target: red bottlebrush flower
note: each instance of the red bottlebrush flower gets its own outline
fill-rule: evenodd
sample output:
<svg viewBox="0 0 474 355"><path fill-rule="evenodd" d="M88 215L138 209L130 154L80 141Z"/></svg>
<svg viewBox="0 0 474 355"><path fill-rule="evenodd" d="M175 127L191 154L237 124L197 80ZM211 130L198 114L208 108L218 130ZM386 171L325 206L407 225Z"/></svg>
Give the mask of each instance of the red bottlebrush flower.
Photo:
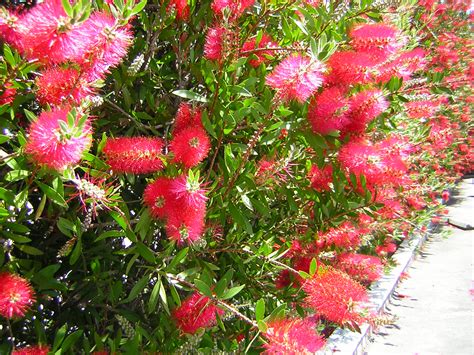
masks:
<svg viewBox="0 0 474 355"><path fill-rule="evenodd" d="M228 29L217 25L215 25L209 29L206 36L204 48L204 57L209 60L221 61L225 55L224 50L225 44L224 42L228 41L230 37L230 33Z"/></svg>
<svg viewBox="0 0 474 355"><path fill-rule="evenodd" d="M319 232L317 238L320 243L326 246L333 246L346 249L350 248L354 248L360 245L360 234L358 230L349 222L345 222L337 227L331 229L326 232Z"/></svg>
<svg viewBox="0 0 474 355"><path fill-rule="evenodd" d="M195 127L189 127L177 133L170 142L170 150L174 155L174 162L183 164L187 169L197 165L206 158L210 149L210 140L204 129Z"/></svg>
<svg viewBox="0 0 474 355"><path fill-rule="evenodd" d="M351 46L356 50L362 52L366 52L370 54L375 54L378 56L386 57L400 49L402 44L397 39L399 32L395 27L380 23L376 23L372 24L365 24L359 25L352 29L349 35L351 38Z"/></svg>
<svg viewBox="0 0 474 355"><path fill-rule="evenodd" d="M117 26L117 20L109 14L105 12L94 12L87 21L80 29L80 34L81 38L92 38L93 42L81 63L83 68L87 73L87 79L91 81L103 78L104 74L108 72L110 68L114 67L121 63L126 54L129 47L132 43L133 39L133 35L127 26L123 27Z"/></svg>
<svg viewBox="0 0 474 355"><path fill-rule="evenodd" d="M124 173L143 174L159 171L163 168L162 151L164 144L160 138L138 137L121 137L119 138L108 139L103 151L106 157L106 161L111 167L114 172Z"/></svg>
<svg viewBox="0 0 474 355"><path fill-rule="evenodd" d="M17 92L16 88L12 87L11 84L5 84L0 90L0 105L11 104L14 100Z"/></svg>
<svg viewBox="0 0 474 355"><path fill-rule="evenodd" d="M171 179L164 177L158 177L154 182L149 184L146 188L144 192L144 201L146 205L150 208L152 216L156 218L165 219L170 209L170 206L175 202L175 198L172 193L170 188L171 186Z"/></svg>
<svg viewBox="0 0 474 355"><path fill-rule="evenodd" d="M379 256L384 257L395 252L397 248L397 245L393 242L392 238L386 238L383 245L380 245L375 248L375 251Z"/></svg>
<svg viewBox="0 0 474 355"><path fill-rule="evenodd" d="M373 90L366 90L353 95L349 100L349 123L344 128L344 130L353 133L360 133L364 132L368 123L369 123L386 110L389 106L389 104L380 90L375 89Z"/></svg>
<svg viewBox="0 0 474 355"><path fill-rule="evenodd" d="M349 51L340 51L334 53L328 60L328 65L331 69L330 75L328 81L337 85L346 85L363 84L371 82L378 73L376 66L379 63L373 58L366 53Z"/></svg>
<svg viewBox="0 0 474 355"><path fill-rule="evenodd" d="M51 349L47 346L41 345L36 345L38 346L31 346L14 350L11 355L47 355Z"/></svg>
<svg viewBox="0 0 474 355"><path fill-rule="evenodd" d="M264 48L277 47L278 43L274 42L270 36L264 33L258 45L256 42L256 38L253 38L244 43L242 47L242 52L249 52L251 56L257 57L249 60L249 64L254 67L258 67L259 65L263 63L267 60L267 56L273 56L273 51L269 50L264 50ZM253 53L251 52L256 51Z"/></svg>
<svg viewBox="0 0 474 355"><path fill-rule="evenodd" d="M187 128L192 127L199 128L203 128L201 114L201 112L198 107L193 109L188 103L183 102L180 105L176 115L175 121L173 127L173 134L175 135Z"/></svg>
<svg viewBox="0 0 474 355"><path fill-rule="evenodd" d="M310 319L289 319L275 320L268 323L268 328L264 335L268 342L267 344L264 344L265 354L284 354L288 355L311 354L315 353L324 346L325 340L316 332L316 323Z"/></svg>
<svg viewBox="0 0 474 355"><path fill-rule="evenodd" d="M214 13L218 16L223 16L226 8L230 14L230 20L235 20L241 16L249 7L253 6L255 0L214 0L211 6Z"/></svg>
<svg viewBox="0 0 474 355"><path fill-rule="evenodd" d="M328 165L320 169L317 165L313 165L309 173L309 177L311 182L311 187L313 187L316 191L320 192L327 191L331 190L330 182L331 184L333 179L332 172L333 172L332 165Z"/></svg>
<svg viewBox="0 0 474 355"><path fill-rule="evenodd" d="M319 61L297 54L291 55L284 59L266 78L266 84L274 89L278 90L279 97L283 100L290 100L295 99L303 104L309 97L313 95L323 82L323 73L326 67Z"/></svg>
<svg viewBox="0 0 474 355"><path fill-rule="evenodd" d="M315 310L316 313L323 316L328 320L342 325L345 323L360 323L365 320L360 314L362 302L366 301L368 297L366 289L346 274L330 267L320 267L318 271L312 278L307 280L303 286L303 289L307 294L305 301L308 306Z"/></svg>
<svg viewBox="0 0 474 355"><path fill-rule="evenodd" d="M58 109L51 111L43 111L36 121L31 124L30 131L26 151L35 163L43 165L55 170L62 171L67 167L78 163L81 159L83 152L89 148L92 142L90 121L80 122L82 119L76 118L72 126L68 121L68 117L69 111L65 109Z"/></svg>
<svg viewBox="0 0 474 355"><path fill-rule="evenodd" d="M63 7L61 0L49 0L38 4L22 16L18 24L18 30L19 36L18 41L19 45L26 56L30 59L37 59L44 63L51 64L58 64L69 60L74 61L78 61L82 59L92 43L92 38L80 36L79 29L83 24L73 24L73 19L68 16Z"/></svg>
<svg viewBox="0 0 474 355"><path fill-rule="evenodd" d="M448 190L444 190L441 195L442 197L443 202L446 203L448 202L450 198L450 194Z"/></svg>
<svg viewBox="0 0 474 355"><path fill-rule="evenodd" d="M185 175L180 176L175 178L171 181L170 189L178 202L178 206L181 210L194 211L199 211L204 209L207 199L205 195L206 191L202 189L198 181L194 181L189 177Z"/></svg>
<svg viewBox="0 0 474 355"><path fill-rule="evenodd" d="M9 44L17 49L20 49L19 37L18 32L18 24L21 23L21 15L3 8L0 8L0 38Z"/></svg>
<svg viewBox="0 0 474 355"><path fill-rule="evenodd" d="M321 94L317 95L310 103L308 113L308 119L311 124L313 131L320 134L325 135L333 131L340 130L348 123L347 111L349 107L349 103L342 90L336 87L332 87L324 90Z"/></svg>
<svg viewBox="0 0 474 355"><path fill-rule="evenodd" d="M186 243L191 244L195 242L201 238L204 231L205 223L204 221L205 217L205 206L191 210L180 209L178 202L177 204L172 205L168 213L166 225L166 233L169 238L176 241L180 244Z"/></svg>
<svg viewBox="0 0 474 355"><path fill-rule="evenodd" d="M172 315L178 327L183 333L194 334L201 328L209 328L217 324L216 315L222 316L225 312L213 304L209 298L195 291L193 294L183 301L180 306L173 311Z"/></svg>
<svg viewBox="0 0 474 355"><path fill-rule="evenodd" d="M382 275L384 266L379 258L374 256L351 253L345 253L338 256L338 258L335 267L342 270L356 280L364 284L369 284L379 279Z"/></svg>
<svg viewBox="0 0 474 355"><path fill-rule="evenodd" d="M23 317L32 304L34 303L35 299L34 291L27 280L17 275L6 272L0 272L0 315L6 318L10 318Z"/></svg>
<svg viewBox="0 0 474 355"><path fill-rule="evenodd" d="M417 101L409 102L405 104L407 111L408 116L415 119L418 118L429 118L433 116L438 110L440 105L440 101L426 100Z"/></svg>
<svg viewBox="0 0 474 355"><path fill-rule="evenodd" d="M70 68L53 67L45 70L36 78L37 91L36 93L38 101L43 105L49 104L52 105L60 105L66 103L80 103L81 100L92 93L91 89L81 76L77 70Z"/></svg>
<svg viewBox="0 0 474 355"><path fill-rule="evenodd" d="M167 11L171 11L175 10L176 12L176 19L185 21L189 19L190 8L189 7L187 0L171 0L168 5Z"/></svg>

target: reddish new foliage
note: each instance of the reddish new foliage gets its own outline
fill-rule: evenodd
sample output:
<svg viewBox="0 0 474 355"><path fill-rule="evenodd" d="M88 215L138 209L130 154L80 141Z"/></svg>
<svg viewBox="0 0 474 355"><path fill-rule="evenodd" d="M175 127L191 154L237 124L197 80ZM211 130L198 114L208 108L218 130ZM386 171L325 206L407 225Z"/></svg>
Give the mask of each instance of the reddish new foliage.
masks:
<svg viewBox="0 0 474 355"><path fill-rule="evenodd" d="M86 121L83 127L70 127L67 123L68 110L64 109L59 109L51 111L43 111L36 121L31 124L28 142L26 147L26 151L35 163L46 166L52 169L60 171L79 162L81 159L83 152L89 148L92 140L90 123ZM60 125L60 121L68 127L65 131Z"/></svg>
<svg viewBox="0 0 474 355"><path fill-rule="evenodd" d="M352 133L363 133L370 122L387 109L389 105L381 91L377 89L367 90L358 93L350 97L349 106L349 123L344 128L345 131Z"/></svg>
<svg viewBox="0 0 474 355"><path fill-rule="evenodd" d="M311 100L308 112L308 119L311 124L313 131L320 134L325 135L333 131L340 130L346 126L348 122L348 116L349 102L340 88L336 87L326 88L321 94L316 96Z"/></svg>
<svg viewBox="0 0 474 355"><path fill-rule="evenodd" d="M0 272L0 315L6 318L12 318L23 317L27 311L35 301L34 291L28 281L17 275L6 272Z"/></svg>
<svg viewBox="0 0 474 355"><path fill-rule="evenodd" d="M92 93L91 89L81 76L77 70L72 68L53 67L45 70L36 78L37 91L36 93L38 101L43 105L49 104L52 105L60 105L66 103L80 103L81 100Z"/></svg>
<svg viewBox="0 0 474 355"><path fill-rule="evenodd" d="M160 138L140 137L121 137L117 138L108 139L103 151L106 157L107 162L115 172L122 173L144 174L158 171L163 168L162 151L164 144Z"/></svg>
<svg viewBox="0 0 474 355"><path fill-rule="evenodd" d="M269 343L264 344L265 354L284 354L288 355L313 354L323 347L325 343L324 339L315 331L316 323L310 319L284 319L280 320L273 320L267 324L268 328L264 335L268 342Z"/></svg>
<svg viewBox="0 0 474 355"><path fill-rule="evenodd" d="M363 286L355 281L349 276L341 271L328 267L320 267L317 273L302 286L307 295L305 301L306 305L314 310L318 314L323 316L328 320L337 323L341 325L345 323L360 323L365 319L360 315L361 307L360 309L361 302L367 301L367 291Z"/></svg>
<svg viewBox="0 0 474 355"><path fill-rule="evenodd" d="M258 67L261 64L267 61L267 56L273 56L273 50L263 50L261 49L272 47L276 47L279 45L275 42L274 42L270 36L264 33L258 44L256 38L253 38L244 43L242 47L242 52L250 52L245 55L256 57L249 60L249 64L254 67Z"/></svg>
<svg viewBox="0 0 474 355"><path fill-rule="evenodd" d="M183 301L180 306L173 311L172 315L179 329L184 333L193 334L201 328L209 328L213 326L217 323L216 318L216 313L220 316L224 315L224 311L213 304L209 298L195 291L193 294Z"/></svg>
<svg viewBox="0 0 474 355"><path fill-rule="evenodd" d="M324 65L317 60L297 54L293 54L285 58L266 78L266 84L277 90L279 97L283 100L296 100L302 103L315 93L318 88L323 84L323 73L325 69Z"/></svg>
<svg viewBox="0 0 474 355"><path fill-rule="evenodd" d="M50 349L48 346L40 345L36 346L33 346L17 349L13 351L11 355L46 355L49 353Z"/></svg>
<svg viewBox="0 0 474 355"><path fill-rule="evenodd" d="M347 221L337 227L329 229L327 232L319 232L317 237L319 245L324 246L335 246L335 247L348 249L349 248L356 248L360 243L360 235L359 231L355 228L353 224Z"/></svg>
<svg viewBox="0 0 474 355"><path fill-rule="evenodd" d="M339 255L335 267L343 271L362 284L368 284L378 280L382 275L384 266L378 257L374 256L352 253L344 253Z"/></svg>
<svg viewBox="0 0 474 355"><path fill-rule="evenodd" d="M174 154L173 162L184 164L183 165L187 168L194 167L207 157L210 147L210 141L208 136L203 128L195 127L191 126L176 133L170 143L170 152Z"/></svg>
<svg viewBox="0 0 474 355"><path fill-rule="evenodd" d="M311 186L317 191L321 192L326 191L330 191L331 188L330 183L332 183L333 178L332 171L332 165L327 165L321 169L317 165L313 165L309 173L309 177L311 182Z"/></svg>

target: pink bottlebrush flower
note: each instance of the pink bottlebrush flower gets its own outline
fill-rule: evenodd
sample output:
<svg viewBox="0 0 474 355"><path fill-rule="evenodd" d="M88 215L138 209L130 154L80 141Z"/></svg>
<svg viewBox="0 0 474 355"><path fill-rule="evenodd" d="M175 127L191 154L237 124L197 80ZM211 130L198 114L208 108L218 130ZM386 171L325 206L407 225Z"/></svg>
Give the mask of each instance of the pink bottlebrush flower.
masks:
<svg viewBox="0 0 474 355"><path fill-rule="evenodd" d="M225 10L229 11L230 15L230 20L235 20L239 18L249 7L253 6L255 0L213 0L211 7L214 13L218 16L222 17Z"/></svg>
<svg viewBox="0 0 474 355"><path fill-rule="evenodd" d="M15 12L7 10L7 9L0 7L0 39L11 45L14 48L19 50L20 48L18 29L18 24L21 23L21 15Z"/></svg>
<svg viewBox="0 0 474 355"><path fill-rule="evenodd" d="M191 244L195 242L201 238L204 231L205 223L205 212L206 214L205 206L197 208L191 210L187 209L183 209L180 207L178 202L177 202L169 207L171 207L167 213L168 215L166 223L166 233L168 238L177 241L179 245L184 243Z"/></svg>
<svg viewBox="0 0 474 355"><path fill-rule="evenodd" d="M163 157L162 150L164 146L163 140L159 138L141 137L120 137L118 138L108 139L103 151L106 157L106 161L111 167L114 172L123 173L144 174L158 171L163 168Z"/></svg>
<svg viewBox="0 0 474 355"><path fill-rule="evenodd" d="M83 152L89 149L92 142L90 121L86 120L82 124L80 118L76 117L73 126L69 124L67 119L69 112L67 109L58 109L51 111L46 111L42 112L36 121L31 124L29 137L26 147L26 151L35 163L43 165L55 170L62 171L67 167L76 164L81 160Z"/></svg>
<svg viewBox="0 0 474 355"><path fill-rule="evenodd" d="M401 77L405 80L408 80L414 72L426 69L425 68L427 63L426 58L426 53L422 48L417 48L411 51L404 52L397 58L391 62L380 67L380 73L377 79L381 82L388 82L393 76L397 77Z"/></svg>
<svg viewBox="0 0 474 355"><path fill-rule="evenodd" d="M309 97L313 95L323 82L323 73L325 69L324 65L320 61L297 54L286 57L266 78L266 84L274 89L278 90L278 94L283 101L295 99L303 104Z"/></svg>
<svg viewBox="0 0 474 355"><path fill-rule="evenodd" d="M431 118L439 109L441 103L437 100L421 100L419 101L414 101L406 103L405 106L407 110L408 117L415 119L424 118Z"/></svg>
<svg viewBox="0 0 474 355"><path fill-rule="evenodd" d="M176 19L184 21L188 20L189 18L190 9L187 0L170 0L170 1L167 8L168 11L176 11Z"/></svg>
<svg viewBox="0 0 474 355"><path fill-rule="evenodd" d="M149 184L146 188L144 192L144 202L149 208L153 217L161 219L165 219L172 208L170 208L175 201L176 200L171 191L171 179L166 177L159 177L153 182Z"/></svg>
<svg viewBox="0 0 474 355"><path fill-rule="evenodd" d="M372 54L376 53L385 57L396 52L403 44L396 38L400 35L398 29L392 26L381 23L374 23L372 24L366 24L358 25L351 30L349 35L351 39L351 45L356 51L365 52Z"/></svg>
<svg viewBox="0 0 474 355"><path fill-rule="evenodd" d="M68 17L63 7L61 0L49 0L38 4L22 16L18 24L18 46L29 59L37 59L46 64L58 64L69 60L74 61L78 61L83 58L92 43L92 38L81 36L79 30L85 23L74 24L72 18Z"/></svg>
<svg viewBox="0 0 474 355"><path fill-rule="evenodd" d="M204 48L204 57L209 60L220 61L225 57L225 52L226 42L228 42L231 36L229 30L225 28L218 25L214 25L213 27L209 28L206 36Z"/></svg>
<svg viewBox="0 0 474 355"><path fill-rule="evenodd" d="M268 328L264 335L268 342L269 343L264 344L265 354L284 354L288 355L311 354L315 353L324 346L325 340L317 333L316 328L317 324L309 318L304 319L291 319L273 320L267 324Z"/></svg>
<svg viewBox="0 0 474 355"><path fill-rule="evenodd" d="M338 256L335 267L343 271L362 284L369 284L379 279L382 275L384 266L378 257L374 256L352 253L343 253Z"/></svg>
<svg viewBox="0 0 474 355"><path fill-rule="evenodd" d="M249 60L249 64L254 67L258 67L261 64L267 61L267 56L273 56L273 51L269 50L262 50L265 48L277 47L278 43L274 42L270 36L264 33L258 45L255 37L249 40L243 44L242 48L242 52L249 52L249 54L244 53L245 55L249 55L257 57Z"/></svg>
<svg viewBox="0 0 474 355"><path fill-rule="evenodd" d="M308 111L308 119L312 126L313 132L325 135L333 131L341 130L348 122L347 112L349 108L349 102L342 90L337 87L326 88L321 94L317 95L311 100Z"/></svg>
<svg viewBox="0 0 474 355"><path fill-rule="evenodd" d="M133 41L133 36L128 26L117 26L117 20L109 14L105 12L94 12L86 22L80 28L80 38L93 39L93 42L80 62L84 71L87 72L87 79L91 82L101 78L108 72L110 68L114 67L121 63Z"/></svg>
<svg viewBox="0 0 474 355"><path fill-rule="evenodd" d="M338 248L348 249L353 248L357 248L360 243L360 232L349 222L345 222L338 227L332 228L325 232L319 232L317 238L319 245L330 246L334 246Z"/></svg>
<svg viewBox="0 0 474 355"><path fill-rule="evenodd" d="M207 192L201 188L199 181L193 181L190 177L185 175L182 175L173 179L172 178L170 189L175 197L178 203L178 207L182 210L189 211L200 211L204 209L206 204L207 198L205 194Z"/></svg>
<svg viewBox="0 0 474 355"><path fill-rule="evenodd" d="M31 346L13 350L12 354L10 355L47 355L51 349L47 346L42 345L38 345L36 346Z"/></svg>
<svg viewBox="0 0 474 355"><path fill-rule="evenodd" d="M330 183L332 183L333 179L332 171L333 173L332 165L327 165L321 169L316 165L312 165L309 173L309 177L311 182L311 187L315 189L315 190L319 192L330 191L331 189Z"/></svg>
<svg viewBox="0 0 474 355"><path fill-rule="evenodd" d="M207 157L210 149L210 141L205 129L194 127L189 127L175 134L170 143L170 152L174 154L173 161L182 164L188 169L197 165Z"/></svg>
<svg viewBox="0 0 474 355"><path fill-rule="evenodd" d="M328 66L332 69L328 78L328 82L338 85L345 85L343 86L358 84L365 84L371 82L378 73L377 64L380 63L366 53L349 51L337 51L328 60Z"/></svg>
<svg viewBox="0 0 474 355"><path fill-rule="evenodd" d="M3 85L3 88L0 88L0 105L2 105L11 104L14 100L16 96L17 90L10 84L8 83Z"/></svg>
<svg viewBox="0 0 474 355"><path fill-rule="evenodd" d="M38 345L36 346L31 346L13 350L12 354L10 355L47 355L51 349L47 346L42 345Z"/></svg>
<svg viewBox="0 0 474 355"><path fill-rule="evenodd" d="M190 127L199 128L203 128L200 108L192 108L188 103L182 102L180 105L176 115L175 121L173 127L173 135L176 135L185 129Z"/></svg>
<svg viewBox="0 0 474 355"><path fill-rule="evenodd" d="M383 244L376 247L375 250L376 254L382 257L385 257L395 252L398 246L394 243L392 238L386 238Z"/></svg>
<svg viewBox="0 0 474 355"><path fill-rule="evenodd" d="M37 89L36 93L38 101L43 105L60 105L66 103L79 103L84 98L92 94L92 90L86 82L81 78L81 74L75 69L71 68L52 67L42 71L36 80Z"/></svg>
<svg viewBox="0 0 474 355"><path fill-rule="evenodd" d="M349 100L349 111L348 115L349 119L349 123L344 128L345 131L356 134L363 133L369 123L386 110L389 106L389 104L380 90L376 89L366 90L353 95Z"/></svg>
<svg viewBox="0 0 474 355"><path fill-rule="evenodd" d="M183 333L192 334L196 333L201 328L209 328L217 324L216 315L222 316L225 312L213 304L209 298L195 291L191 296L182 301L181 305L172 312L172 316L178 327Z"/></svg>
<svg viewBox="0 0 474 355"><path fill-rule="evenodd" d="M325 317L329 321L342 325L346 323L354 323L359 324L364 321L364 317L360 315L362 302L365 302L368 298L366 289L360 284L355 281L349 276L341 271L328 267L320 267L317 272L312 278L307 280L303 286L303 290L308 294L305 300L306 305L314 310L318 314Z"/></svg>
<svg viewBox="0 0 474 355"><path fill-rule="evenodd" d="M28 310L35 301L35 296L34 291L27 280L17 275L7 272L0 272L0 315L6 318L11 319L9 318L23 317Z"/></svg>

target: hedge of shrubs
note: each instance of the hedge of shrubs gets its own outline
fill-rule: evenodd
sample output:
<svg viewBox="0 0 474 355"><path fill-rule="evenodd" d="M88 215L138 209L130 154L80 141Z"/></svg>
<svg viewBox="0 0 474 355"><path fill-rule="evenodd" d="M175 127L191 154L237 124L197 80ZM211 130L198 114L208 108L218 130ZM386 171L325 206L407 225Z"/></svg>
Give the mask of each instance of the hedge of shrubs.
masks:
<svg viewBox="0 0 474 355"><path fill-rule="evenodd" d="M421 230L434 213L443 214L441 199L449 199L447 189L472 168L473 53L472 20L466 0L405 0L141 0L48 0L40 1L6 1L0 9L0 125L0 352L18 354L97 354L263 352L270 354L300 354L317 352L334 329L341 326L356 331L364 322L381 323L381 316L373 312L366 292L393 264L390 257L409 234Z"/></svg>

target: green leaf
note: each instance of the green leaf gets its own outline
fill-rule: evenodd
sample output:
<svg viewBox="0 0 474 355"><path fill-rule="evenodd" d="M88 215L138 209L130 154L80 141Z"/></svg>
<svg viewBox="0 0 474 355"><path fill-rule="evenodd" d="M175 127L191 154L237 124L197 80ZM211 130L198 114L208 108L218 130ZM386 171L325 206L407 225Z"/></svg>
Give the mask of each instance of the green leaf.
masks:
<svg viewBox="0 0 474 355"><path fill-rule="evenodd" d="M309 272L309 273L311 276L315 275L315 274L317 270L317 262L316 258L312 258L310 265Z"/></svg>
<svg viewBox="0 0 474 355"><path fill-rule="evenodd" d="M67 204L63 197L59 193L49 186L38 181L36 181L36 183L45 194L48 198L57 204L62 207L67 207Z"/></svg>
<svg viewBox="0 0 474 355"><path fill-rule="evenodd" d="M162 282L160 277L158 275L158 278L152 290L150 297L148 301L148 313L150 314L154 312L155 311L158 300L159 291L163 286Z"/></svg>
<svg viewBox="0 0 474 355"><path fill-rule="evenodd" d="M68 325L66 324L64 324L56 333L54 340L53 347L52 351L54 352L58 350L63 341L67 331Z"/></svg>
<svg viewBox="0 0 474 355"><path fill-rule="evenodd" d="M77 261L82 253L82 238L80 237L78 237L76 244L71 254L69 261L70 265L74 265Z"/></svg>
<svg viewBox="0 0 474 355"><path fill-rule="evenodd" d="M30 174L31 173L27 170L14 170L7 173L6 172L4 179L7 181L12 182L22 180L29 176Z"/></svg>
<svg viewBox="0 0 474 355"><path fill-rule="evenodd" d="M256 304L255 309L255 315L257 322L261 320L263 320L265 313L265 303L264 299L259 299Z"/></svg>
<svg viewBox="0 0 474 355"><path fill-rule="evenodd" d="M155 257L155 256L152 250L146 246L146 245L139 241L136 245L138 253L148 262L153 264L156 262Z"/></svg>
<svg viewBox="0 0 474 355"><path fill-rule="evenodd" d="M187 90L176 90L171 93L173 94L180 97L196 101L206 103L208 102L207 98L191 91Z"/></svg>
<svg viewBox="0 0 474 355"><path fill-rule="evenodd" d="M40 250L34 247L27 245L17 245L17 248L21 250L23 252L30 255L34 255L37 256L45 254Z"/></svg>
<svg viewBox="0 0 474 355"><path fill-rule="evenodd" d="M213 297L212 292L210 288L204 281L197 279L194 282L195 285L198 290L204 295L209 297Z"/></svg>
<svg viewBox="0 0 474 355"><path fill-rule="evenodd" d="M81 329L74 332L67 336L63 343L62 342L61 351L63 353L68 353L67 351L77 342L82 335L83 334L83 330Z"/></svg>
<svg viewBox="0 0 474 355"><path fill-rule="evenodd" d="M167 270L171 271L180 263L182 262L188 253L189 249L189 247L185 247L185 248L179 251L171 261L167 268Z"/></svg>
<svg viewBox="0 0 474 355"><path fill-rule="evenodd" d="M141 0L131 11L130 17L131 16L133 16L137 14L143 10L147 3L147 0Z"/></svg>
<svg viewBox="0 0 474 355"><path fill-rule="evenodd" d="M226 291L223 295L221 299L225 300L233 297L236 295L245 288L245 285L241 285L232 288Z"/></svg>
<svg viewBox="0 0 474 355"><path fill-rule="evenodd" d="M128 303L132 301L141 293L148 283L149 281L149 275L145 275L135 284L127 298L120 302L120 304Z"/></svg>
<svg viewBox="0 0 474 355"><path fill-rule="evenodd" d="M10 47L5 44L4 43L3 50L3 55L6 60L10 65L11 67L15 67L16 66L16 62L12 51L11 51Z"/></svg>

